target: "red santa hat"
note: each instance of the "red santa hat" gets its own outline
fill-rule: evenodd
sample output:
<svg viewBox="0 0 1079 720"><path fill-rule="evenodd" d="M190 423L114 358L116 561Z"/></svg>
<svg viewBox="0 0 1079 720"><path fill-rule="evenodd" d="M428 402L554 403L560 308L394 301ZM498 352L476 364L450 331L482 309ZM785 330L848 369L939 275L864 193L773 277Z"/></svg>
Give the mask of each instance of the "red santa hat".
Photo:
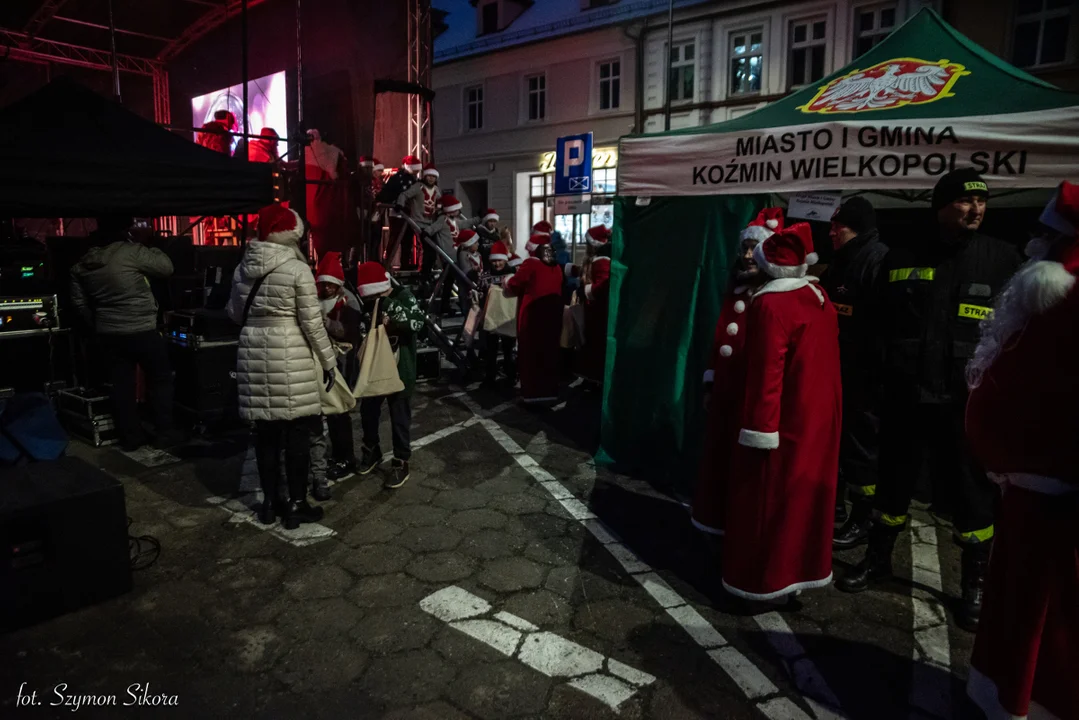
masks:
<svg viewBox="0 0 1079 720"><path fill-rule="evenodd" d="M437 178L439 178L439 172L432 163L428 163L423 167L422 174L423 177L430 176Z"/></svg>
<svg viewBox="0 0 1079 720"><path fill-rule="evenodd" d="M316 281L334 284L340 286L344 286L344 274L340 252L327 252L320 260L317 266L316 273Z"/></svg>
<svg viewBox="0 0 1079 720"><path fill-rule="evenodd" d="M457 198L449 194L442 194L439 201L443 212L446 213L460 211L464 205Z"/></svg>
<svg viewBox="0 0 1079 720"><path fill-rule="evenodd" d="M591 228L587 231L587 242L594 247L600 247L607 244L611 238L611 231L605 225L599 225Z"/></svg>
<svg viewBox="0 0 1079 720"><path fill-rule="evenodd" d="M478 243L479 238L476 232L469 229L461 230L454 242L454 247L457 249L463 249L471 247Z"/></svg>
<svg viewBox="0 0 1079 720"><path fill-rule="evenodd" d="M422 162L416 157L412 155L407 155L402 159L401 168L413 174L419 174L423 168Z"/></svg>
<svg viewBox="0 0 1079 720"><path fill-rule="evenodd" d="M499 260L508 261L510 257L506 245L500 241L496 241L492 246L490 251L489 260L494 261Z"/></svg>
<svg viewBox="0 0 1079 720"><path fill-rule="evenodd" d="M740 235L740 240L754 240L758 243L762 242L773 234L782 230L784 223L784 214L782 208L763 208L756 218L750 222Z"/></svg>
<svg viewBox="0 0 1079 720"><path fill-rule="evenodd" d="M258 214L259 219L258 226L259 240L265 242L288 245L296 245L304 233L304 225L298 214L294 211L277 204L272 204L261 209Z"/></svg>
<svg viewBox="0 0 1079 720"><path fill-rule="evenodd" d="M361 297L366 297L382 293L391 288L390 276L379 262L369 261L360 265L357 270L357 289Z"/></svg>
<svg viewBox="0 0 1079 720"><path fill-rule="evenodd" d="M227 110L219 110L214 113L214 118L216 121L224 123L230 131L235 129L237 125L237 122L234 114Z"/></svg>
<svg viewBox="0 0 1079 720"><path fill-rule="evenodd" d="M512 253L507 261L508 266L515 268L519 266L524 262L524 258L522 258L515 253Z"/></svg>
<svg viewBox="0 0 1079 720"><path fill-rule="evenodd" d="M552 225L546 221L540 221L533 226L531 234L534 236L537 235L543 235L550 236L553 231Z"/></svg>
<svg viewBox="0 0 1079 720"><path fill-rule="evenodd" d="M538 233L534 233L526 243L526 248L529 253L535 253L538 247L550 244L550 236L545 234Z"/></svg>
<svg viewBox="0 0 1079 720"><path fill-rule="evenodd" d="M497 222L501 219L498 214L494 209L488 208L482 218L482 222L486 223L488 221L493 220Z"/></svg>
<svg viewBox="0 0 1079 720"><path fill-rule="evenodd" d="M753 257L762 272L774 278L801 278L806 276L809 265L815 264L818 258L813 249L812 229L808 223L800 222L771 235L754 248Z"/></svg>
<svg viewBox="0 0 1079 720"><path fill-rule="evenodd" d="M369 156L361 156L359 160L359 167L369 168L376 172L380 172L384 169L384 165L381 162L374 158Z"/></svg>

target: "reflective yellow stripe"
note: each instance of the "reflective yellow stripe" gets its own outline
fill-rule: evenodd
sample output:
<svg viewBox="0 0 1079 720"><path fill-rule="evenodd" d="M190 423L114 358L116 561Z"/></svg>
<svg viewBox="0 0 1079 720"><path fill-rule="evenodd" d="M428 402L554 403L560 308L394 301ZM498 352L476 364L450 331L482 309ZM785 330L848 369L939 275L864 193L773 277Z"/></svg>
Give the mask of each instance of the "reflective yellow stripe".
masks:
<svg viewBox="0 0 1079 720"><path fill-rule="evenodd" d="M979 319L979 320L988 318L992 313L992 308L969 304L959 304L959 309L958 313L959 317Z"/></svg>
<svg viewBox="0 0 1079 720"><path fill-rule="evenodd" d="M852 485L848 485L849 492L853 495L858 495L864 497L873 497L876 493L876 485L860 486Z"/></svg>
<svg viewBox="0 0 1079 720"><path fill-rule="evenodd" d="M991 525L986 528L979 530L969 532L957 533L961 543L967 544L982 543L987 542L994 537L994 526Z"/></svg>
<svg viewBox="0 0 1079 720"><path fill-rule="evenodd" d="M850 317L853 313L853 306L839 303L832 303L839 315Z"/></svg>
<svg viewBox="0 0 1079 720"><path fill-rule="evenodd" d="M920 280L933 281L935 274L935 268L901 268L889 271L889 282L898 282L910 280Z"/></svg>
<svg viewBox="0 0 1079 720"><path fill-rule="evenodd" d="M880 519L883 524L890 527L898 527L904 525L907 521L909 515L894 516L882 513Z"/></svg>

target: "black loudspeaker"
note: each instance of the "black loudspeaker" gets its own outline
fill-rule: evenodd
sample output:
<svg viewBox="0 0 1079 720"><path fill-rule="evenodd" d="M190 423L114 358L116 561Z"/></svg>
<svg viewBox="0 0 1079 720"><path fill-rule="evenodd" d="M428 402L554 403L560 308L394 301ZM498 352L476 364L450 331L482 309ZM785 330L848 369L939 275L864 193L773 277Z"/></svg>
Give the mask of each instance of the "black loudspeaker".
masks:
<svg viewBox="0 0 1079 720"><path fill-rule="evenodd" d="M66 457L56 460L0 469L0 631L14 630L130 592L132 584L125 498L121 482L78 458Z"/></svg>
<svg viewBox="0 0 1079 720"><path fill-rule="evenodd" d="M227 418L235 415L238 402L236 371L238 346L235 341L227 342L207 342L198 347L183 343L170 342L170 357L175 375L175 408L190 421L198 423Z"/></svg>

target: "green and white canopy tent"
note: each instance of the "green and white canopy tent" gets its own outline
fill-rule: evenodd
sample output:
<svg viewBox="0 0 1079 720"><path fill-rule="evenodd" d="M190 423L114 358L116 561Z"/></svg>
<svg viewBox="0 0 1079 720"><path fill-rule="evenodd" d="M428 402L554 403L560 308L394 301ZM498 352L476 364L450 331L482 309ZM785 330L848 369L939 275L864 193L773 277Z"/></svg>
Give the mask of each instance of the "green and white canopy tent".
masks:
<svg viewBox="0 0 1079 720"><path fill-rule="evenodd" d="M711 126L621 139L613 246L611 302L600 461L636 468L661 467L679 483L691 484L703 428L700 382L712 346L715 324L737 249L739 231L769 200L770 194L827 191L927 191L952 168L975 167L986 179L992 192L1008 189L1053 188L1064 178L1079 179L1079 95L1064 92L1008 64L982 49L926 8L866 54L820 82L743 117Z"/></svg>

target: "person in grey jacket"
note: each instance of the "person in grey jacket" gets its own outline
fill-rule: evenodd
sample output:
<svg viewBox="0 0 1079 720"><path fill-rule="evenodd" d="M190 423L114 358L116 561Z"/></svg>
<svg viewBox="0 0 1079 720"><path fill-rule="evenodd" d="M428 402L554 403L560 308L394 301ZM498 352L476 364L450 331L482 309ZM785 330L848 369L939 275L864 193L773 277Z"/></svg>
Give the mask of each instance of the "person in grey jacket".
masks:
<svg viewBox="0 0 1079 720"><path fill-rule="evenodd" d="M264 496L259 515L260 522L271 525L279 513L287 529L295 529L302 522L317 522L322 516L322 508L310 506L306 499L310 461L310 435L321 413L320 382L329 392L336 381L336 357L325 328L314 278L299 246L305 228L295 212L275 204L259 211L259 239L250 241L234 274L232 293L226 310L233 321L243 325L239 341L237 373L240 418L256 424L256 460ZM289 502L278 508L278 487L281 476L280 449L285 448L285 472L288 483Z"/></svg>
<svg viewBox="0 0 1079 720"><path fill-rule="evenodd" d="M131 232L133 218L99 218L96 246L91 248L71 270L70 290L73 304L87 328L93 331L109 371L113 412L121 445L126 450L134 450L147 442L148 437L139 420L136 393L136 366L143 368L156 432L155 447L167 447L180 442L172 424L173 378L166 343L158 331L158 306L149 284L149 278L168 278L173 272L172 262L162 250L145 246L134 240Z"/></svg>

